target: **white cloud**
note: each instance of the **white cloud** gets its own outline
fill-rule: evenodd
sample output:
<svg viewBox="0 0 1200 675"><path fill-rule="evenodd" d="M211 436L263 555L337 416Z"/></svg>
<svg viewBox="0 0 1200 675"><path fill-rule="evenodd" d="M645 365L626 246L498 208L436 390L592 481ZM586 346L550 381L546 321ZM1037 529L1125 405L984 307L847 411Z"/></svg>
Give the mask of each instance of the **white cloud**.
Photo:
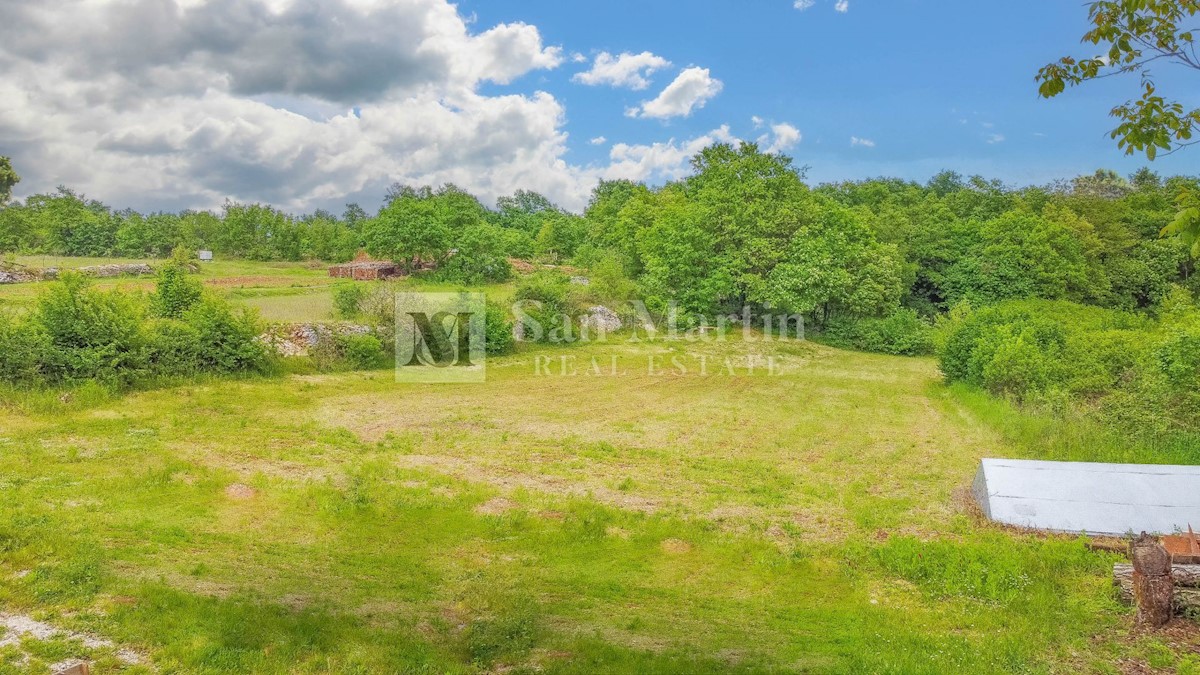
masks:
<svg viewBox="0 0 1200 675"><path fill-rule="evenodd" d="M996 144L1004 142L1006 140L1004 135L999 134L990 134L985 141L989 144Z"/></svg>
<svg viewBox="0 0 1200 675"><path fill-rule="evenodd" d="M804 11L814 6L815 4L815 0L795 0L793 4L794 8L801 11Z"/></svg>
<svg viewBox="0 0 1200 675"><path fill-rule="evenodd" d="M353 200L376 204L390 183L431 184L455 182L487 199L522 188L536 189L572 208L583 205L595 173L566 163L565 110L550 93L484 95L478 90L485 82L508 83L531 71L559 66L564 56L558 48L545 46L536 27L515 22L474 31L447 0L335 0L315 4L304 0L188 0L67 1L42 6L1 1L6 21L0 23L0 143L22 174L22 196L66 184L115 205L143 208L212 208L227 198L270 202L294 211Z"/></svg>
<svg viewBox="0 0 1200 675"><path fill-rule="evenodd" d="M761 128L764 123L764 119L761 117L756 115L751 117L751 121L755 129Z"/></svg>
<svg viewBox="0 0 1200 675"><path fill-rule="evenodd" d="M851 146L855 147L875 148L876 144L873 140L869 139L852 136L851 139Z"/></svg>
<svg viewBox="0 0 1200 675"><path fill-rule="evenodd" d="M771 124L771 133L760 136L758 140L759 145L764 148L764 152L777 153L789 149L799 143L802 139L802 134L797 128L787 123Z"/></svg>
<svg viewBox="0 0 1200 675"><path fill-rule="evenodd" d="M571 61L575 63L586 63L588 60L587 56L583 54L578 52L571 53Z"/></svg>
<svg viewBox="0 0 1200 675"><path fill-rule="evenodd" d="M689 116L694 109L703 107L706 102L717 95L723 89L723 83L719 80L712 78L709 69L692 66L684 70L654 99L644 102L639 106L626 111L627 116L664 119L679 116Z"/></svg>
<svg viewBox="0 0 1200 675"><path fill-rule="evenodd" d="M706 134L683 142L676 142L674 138L666 142L642 145L614 144L610 151L611 164L600 173L606 179L648 180L673 180L688 174L690 170L690 159L702 149L717 142L736 143L739 139L732 135L727 124Z"/></svg>
<svg viewBox="0 0 1200 675"><path fill-rule="evenodd" d="M615 57L607 52L602 52L596 57L591 70L575 74L571 80L586 85L610 85L616 87L628 87L635 90L646 89L650 83L647 78L656 71L671 66L669 61L648 51L639 54L623 53Z"/></svg>
<svg viewBox="0 0 1200 675"><path fill-rule="evenodd" d="M605 163L584 166L567 163L566 112L561 102L547 92L484 94L484 84L511 82L531 72L559 66L566 57L560 48L545 45L537 27L519 23L475 27L446 0L70 0L50 4L0 1L0 144L22 175L20 196L68 185L116 206L144 209L215 208L226 199L268 202L295 212L359 201L372 209L393 181L415 185L453 182L489 201L522 188L539 191L567 208L581 209L597 179L668 180L688 174L690 157L712 142L736 142L726 126L693 138L640 145L614 144ZM721 90L705 68L689 68L637 113L654 119L688 114ZM789 143L787 132L772 131L772 143Z"/></svg>
<svg viewBox="0 0 1200 675"><path fill-rule="evenodd" d="M840 13L844 13L848 12L849 6L849 0L837 0L835 6L835 10Z"/></svg>
<svg viewBox="0 0 1200 675"><path fill-rule="evenodd" d="M602 145L608 142L606 136L598 136L590 140L590 144L595 145Z"/></svg>

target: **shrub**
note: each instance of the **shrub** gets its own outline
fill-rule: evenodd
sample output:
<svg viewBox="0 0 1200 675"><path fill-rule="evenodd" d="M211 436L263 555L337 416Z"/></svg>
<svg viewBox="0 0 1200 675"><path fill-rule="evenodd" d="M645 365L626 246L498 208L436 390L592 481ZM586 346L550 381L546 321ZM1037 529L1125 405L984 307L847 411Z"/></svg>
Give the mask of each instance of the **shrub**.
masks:
<svg viewBox="0 0 1200 675"><path fill-rule="evenodd" d="M147 336L143 330L143 311L131 296L114 292L104 293L91 288L89 279L79 274L64 273L61 279L39 298L32 319L48 339L44 372L50 380L61 381L92 379L128 382L145 372L149 353Z"/></svg>
<svg viewBox="0 0 1200 675"><path fill-rule="evenodd" d="M198 368L208 371L227 373L243 371L262 372L267 370L270 364L269 350L258 338L263 330L256 316L245 310L235 311L227 302L212 296L205 296L182 317L184 321L195 333Z"/></svg>
<svg viewBox="0 0 1200 675"><path fill-rule="evenodd" d="M20 321L15 317L6 313L0 313L0 381L21 384L33 384L43 377L43 368L50 346L49 338L36 323Z"/></svg>
<svg viewBox="0 0 1200 675"><path fill-rule="evenodd" d="M341 356L353 369L370 369L379 367L385 362L386 356L381 341L373 335L361 334L342 334L337 336L336 341Z"/></svg>
<svg viewBox="0 0 1200 675"><path fill-rule="evenodd" d="M511 352L514 346L513 324L509 319L507 311L500 304L489 301L486 306L485 323L485 334L486 354L491 355L499 355Z"/></svg>
<svg viewBox="0 0 1200 675"><path fill-rule="evenodd" d="M1193 323L1186 312L1157 325L1145 317L1066 302L1014 301L975 311L961 312L941 325L940 365L947 380L969 383L1021 402L1034 401L1057 408L1070 406L1107 423L1149 434L1175 427L1192 428L1200 424L1200 321Z"/></svg>
<svg viewBox="0 0 1200 675"><path fill-rule="evenodd" d="M357 319L370 325L378 331L382 331L386 334L394 331L396 323L395 311L396 311L397 294L402 292L398 284L391 282L386 282L373 285L364 293L359 302Z"/></svg>
<svg viewBox="0 0 1200 675"><path fill-rule="evenodd" d="M872 352L900 355L921 355L933 353L933 327L912 309L899 309L886 317L831 321L826 328L826 335L834 344Z"/></svg>
<svg viewBox="0 0 1200 675"><path fill-rule="evenodd" d="M619 304L627 302L633 298L637 290L636 284L627 277L622 260L615 252L602 252L595 254L593 261L589 267L589 293L593 299L601 303Z"/></svg>
<svg viewBox="0 0 1200 675"><path fill-rule="evenodd" d="M202 367L199 332L191 325L179 319L161 319L151 324L150 332L151 350L151 364L155 372L168 375L186 375L198 373Z"/></svg>
<svg viewBox="0 0 1200 675"><path fill-rule="evenodd" d="M333 304L336 315L342 318L354 318L360 313L362 302L368 291L367 287L361 284L353 282L339 282L333 286L332 291Z"/></svg>
<svg viewBox="0 0 1200 675"><path fill-rule="evenodd" d="M570 277L563 273L551 270L541 270L521 278L514 294L514 300L520 301L525 300L541 302L545 309L554 311L567 312L575 306L576 300L573 296L573 290Z"/></svg>
<svg viewBox="0 0 1200 675"><path fill-rule="evenodd" d="M582 313L581 302L576 287L572 285L568 276L557 271L540 271L523 278L517 287L514 297L519 311L515 319L522 324L524 339L531 341L555 341L566 340L564 323L576 324L575 318Z"/></svg>
<svg viewBox="0 0 1200 675"><path fill-rule="evenodd" d="M202 287L199 281L189 278L185 264L176 259L172 259L161 267L158 272L156 290L151 296L150 304L152 313L156 316L164 318L178 318L200 300L202 293Z"/></svg>

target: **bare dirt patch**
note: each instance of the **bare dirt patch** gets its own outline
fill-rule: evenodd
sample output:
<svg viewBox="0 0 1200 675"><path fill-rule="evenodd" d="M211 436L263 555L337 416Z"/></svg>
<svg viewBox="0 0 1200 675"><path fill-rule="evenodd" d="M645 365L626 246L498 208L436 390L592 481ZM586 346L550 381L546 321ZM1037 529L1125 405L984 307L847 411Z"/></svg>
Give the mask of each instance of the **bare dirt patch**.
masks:
<svg viewBox="0 0 1200 675"><path fill-rule="evenodd" d="M669 538L661 542L661 547L663 551L672 554L684 554L692 551L692 545L685 541L674 538Z"/></svg>
<svg viewBox="0 0 1200 675"><path fill-rule="evenodd" d="M257 493L253 488L247 485L239 483L235 483L226 487L225 492L226 496L232 500L237 501L245 501L253 499Z"/></svg>
<svg viewBox="0 0 1200 675"><path fill-rule="evenodd" d="M497 497L481 504L474 509L474 512L480 515L495 516L500 516L519 507L514 501L501 497Z"/></svg>

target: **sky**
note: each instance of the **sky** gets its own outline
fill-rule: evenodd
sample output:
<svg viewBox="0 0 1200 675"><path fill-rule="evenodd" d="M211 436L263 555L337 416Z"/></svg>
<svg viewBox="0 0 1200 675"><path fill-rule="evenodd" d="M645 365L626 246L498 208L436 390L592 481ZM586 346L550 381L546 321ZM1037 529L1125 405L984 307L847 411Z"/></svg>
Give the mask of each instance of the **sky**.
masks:
<svg viewBox="0 0 1200 675"><path fill-rule="evenodd" d="M1139 92L1136 79L1114 78L1069 91L1052 101L1037 98L1034 76L1040 66L1063 55L1092 55L1078 40L1088 27L1080 0L1012 0L1002 3L920 0L603 0L176 0L0 1L0 149L24 178L15 191L18 198L66 185L117 207L144 210L218 207L226 200L269 203L297 212L357 202L374 210L391 184L458 184L489 202L518 189L537 190L572 211L581 209L597 180L624 178L657 184L687 175L689 157L709 143L745 140L794 158L812 184L887 175L921 181L944 169L1000 179L1012 185L1037 184L1109 167L1127 175L1147 161L1124 155L1106 134L1115 124L1106 111ZM1162 90L1195 108L1200 91L1168 68L1154 72ZM1184 151L1149 164L1162 174L1200 172L1200 150Z"/></svg>

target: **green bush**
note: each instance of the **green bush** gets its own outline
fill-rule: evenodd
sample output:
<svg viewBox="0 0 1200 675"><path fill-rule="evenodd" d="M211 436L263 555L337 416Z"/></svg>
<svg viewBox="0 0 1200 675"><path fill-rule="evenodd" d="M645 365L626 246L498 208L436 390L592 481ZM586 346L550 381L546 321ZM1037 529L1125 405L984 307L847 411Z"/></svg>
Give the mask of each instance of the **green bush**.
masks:
<svg viewBox="0 0 1200 675"><path fill-rule="evenodd" d="M386 361L386 355L381 341L373 335L365 334L342 334L337 336L336 341L339 353L348 365L355 369L365 370L380 367Z"/></svg>
<svg viewBox="0 0 1200 675"><path fill-rule="evenodd" d="M511 352L514 346L513 324L509 319L507 310L497 303L489 301L486 306L485 323L485 336L486 354L491 355L501 355Z"/></svg>
<svg viewBox="0 0 1200 675"><path fill-rule="evenodd" d="M0 381L19 384L34 384L44 377L43 369L46 362L50 346L49 338L36 323L22 321L7 313L0 313Z"/></svg>
<svg viewBox="0 0 1200 675"><path fill-rule="evenodd" d="M221 373L245 372L264 372L269 369L271 360L267 346L258 339L263 328L255 315L244 309L236 310L226 301L212 296L205 296L193 307L184 314L183 320L195 333L198 367L202 370Z"/></svg>
<svg viewBox="0 0 1200 675"><path fill-rule="evenodd" d="M516 319L523 324L524 339L528 341L559 341L565 331L563 323L567 321L574 325L576 317L583 313L579 290L584 287L572 285L569 276L557 271L540 271L522 278L517 287L514 296L519 312Z"/></svg>
<svg viewBox="0 0 1200 675"><path fill-rule="evenodd" d="M158 272L156 290L151 296L150 302L152 314L164 318L178 318L200 300L202 293L202 287L199 281L188 277L185 265L173 259L161 267Z"/></svg>
<svg viewBox="0 0 1200 675"><path fill-rule="evenodd" d="M162 319L152 323L150 329L152 367L156 373L168 375L190 375L199 373L203 367L200 350L200 334L193 326L180 319Z"/></svg>
<svg viewBox="0 0 1200 675"><path fill-rule="evenodd" d="M70 381L94 379L127 383L146 373L149 354L149 341L143 328L144 312L133 296L113 292L105 293L92 289L90 279L78 274L66 273L39 298L31 319L46 336L48 343L44 365L44 373L50 381Z"/></svg>
<svg viewBox="0 0 1200 675"><path fill-rule="evenodd" d="M350 281L352 282L339 282L332 287L332 298L336 315L342 318L354 318L360 313L362 302L368 291L365 285Z"/></svg>
<svg viewBox="0 0 1200 675"><path fill-rule="evenodd" d="M610 251L594 253L594 259L589 266L589 277L590 285L588 289L590 297L599 303L617 304L625 303L633 299L637 291L637 285L626 276L623 262L619 255Z"/></svg>
<svg viewBox="0 0 1200 675"><path fill-rule="evenodd" d="M940 325L939 361L946 380L968 383L1020 402L1035 402L1055 407L1070 406L1107 423L1146 434L1166 431L1173 427L1192 428L1200 426L1200 324L1185 313L1158 324L1143 316L1062 302L1040 301L1014 301L976 310L957 311Z"/></svg>
<svg viewBox="0 0 1200 675"><path fill-rule="evenodd" d="M934 353L933 326L911 309L899 309L887 316L882 318L840 319L829 322L826 328L826 335L829 341L837 345L873 352L900 355L922 355Z"/></svg>

